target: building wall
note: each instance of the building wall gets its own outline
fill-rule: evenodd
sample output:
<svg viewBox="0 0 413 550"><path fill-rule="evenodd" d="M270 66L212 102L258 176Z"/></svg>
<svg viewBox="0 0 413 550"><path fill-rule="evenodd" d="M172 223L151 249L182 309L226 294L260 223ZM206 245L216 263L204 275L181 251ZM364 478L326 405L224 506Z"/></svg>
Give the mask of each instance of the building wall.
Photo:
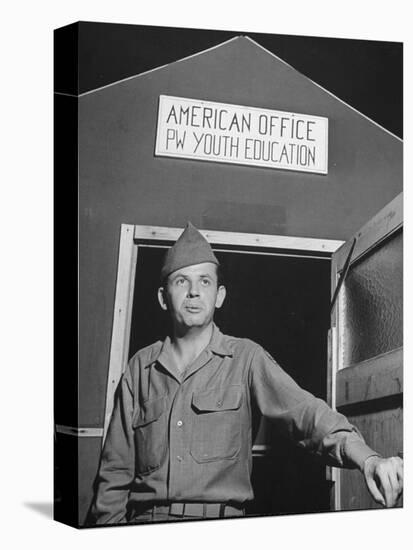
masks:
<svg viewBox="0 0 413 550"><path fill-rule="evenodd" d="M140 76L79 96L79 426L102 427L103 423L120 229L121 223L183 227L189 218L199 228L335 239L346 239L402 190L402 144L399 140L341 102L250 40L240 37L203 53ZM177 159L154 157L158 96L163 94L329 117L329 173L323 175ZM81 516L90 495L90 487L83 487ZM94 442L88 460L97 465L98 451Z"/></svg>

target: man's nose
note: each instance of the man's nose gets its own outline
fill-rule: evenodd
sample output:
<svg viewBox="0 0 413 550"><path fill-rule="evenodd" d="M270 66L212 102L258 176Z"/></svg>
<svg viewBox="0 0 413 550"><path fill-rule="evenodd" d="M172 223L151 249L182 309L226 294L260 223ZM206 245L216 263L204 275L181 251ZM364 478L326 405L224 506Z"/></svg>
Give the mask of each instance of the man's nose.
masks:
<svg viewBox="0 0 413 550"><path fill-rule="evenodd" d="M188 296L191 297L199 296L199 286L197 282L193 282L189 284L188 291Z"/></svg>

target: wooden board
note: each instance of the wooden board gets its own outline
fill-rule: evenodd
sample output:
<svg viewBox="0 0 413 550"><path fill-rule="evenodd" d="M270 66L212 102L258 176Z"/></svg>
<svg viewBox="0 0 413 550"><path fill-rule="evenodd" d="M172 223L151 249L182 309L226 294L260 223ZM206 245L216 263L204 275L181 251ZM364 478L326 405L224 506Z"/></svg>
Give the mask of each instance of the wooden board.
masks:
<svg viewBox="0 0 413 550"><path fill-rule="evenodd" d="M334 258L337 272L341 271L350 250L354 236L357 240L356 245L352 255L351 263L353 263L397 230L402 227L403 221L403 194L401 192L387 205L370 220L337 251Z"/></svg>
<svg viewBox="0 0 413 550"><path fill-rule="evenodd" d="M401 407L384 410L357 416L350 416L348 420L358 427L365 437L368 444L378 452L385 456L397 456L403 452L403 412ZM382 508L380 505L375 503L371 497L366 487L361 474L358 470L341 470L341 485L340 489L341 495L341 500L343 504L342 509L350 510ZM403 506L402 500L398 504L398 506Z"/></svg>
<svg viewBox="0 0 413 550"><path fill-rule="evenodd" d="M271 235L248 233L226 232L206 230L200 230L201 234L213 245L235 245L247 247L277 248L284 249L332 253L336 251L343 243L343 241L337 240L309 238L289 236ZM179 237L184 228L178 228L151 226L135 226L135 231L134 235L135 239L140 240L174 241Z"/></svg>
<svg viewBox="0 0 413 550"><path fill-rule="evenodd" d="M399 348L375 357L357 364L357 365L342 369L337 374L337 384L336 407L340 408L368 401L397 395L402 393L403 389L403 349Z"/></svg>
<svg viewBox="0 0 413 550"><path fill-rule="evenodd" d="M115 392L121 376L125 369L128 355L130 326L137 252L137 246L135 246L133 238L134 230L134 226L123 224L121 228L120 244L117 279L114 309L111 347L109 365L106 401L104 431L104 436L102 440L102 445L108 428L113 408Z"/></svg>

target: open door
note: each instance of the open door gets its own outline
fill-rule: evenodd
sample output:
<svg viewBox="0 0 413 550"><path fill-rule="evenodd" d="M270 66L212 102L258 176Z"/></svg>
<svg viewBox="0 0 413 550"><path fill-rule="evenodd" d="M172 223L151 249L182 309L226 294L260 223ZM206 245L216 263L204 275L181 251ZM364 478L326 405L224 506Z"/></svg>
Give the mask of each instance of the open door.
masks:
<svg viewBox="0 0 413 550"><path fill-rule="evenodd" d="M333 255L332 268L332 295L337 298L333 306L330 344L331 388L331 404L359 428L370 446L385 456L402 456L403 436L403 381L402 356L403 334L403 248L402 195L400 194L372 219ZM337 510L353 510L379 507L370 496L358 471L333 469L333 479L335 487L333 508ZM337 284L341 288L337 295Z"/></svg>

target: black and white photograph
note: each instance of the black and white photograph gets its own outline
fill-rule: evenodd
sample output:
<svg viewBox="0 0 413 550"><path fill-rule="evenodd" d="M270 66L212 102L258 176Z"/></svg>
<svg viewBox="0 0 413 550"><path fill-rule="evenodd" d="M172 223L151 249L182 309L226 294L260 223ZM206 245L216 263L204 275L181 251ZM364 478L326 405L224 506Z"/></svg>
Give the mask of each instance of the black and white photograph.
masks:
<svg viewBox="0 0 413 550"><path fill-rule="evenodd" d="M402 274L403 227L402 194L402 43L393 43L80 22L55 30L55 184L77 185L78 194L60 220L78 226L78 273L78 342L65 352L73 368L55 372L55 519L80 527L310 513L402 506L403 471ZM378 83L377 62L387 60L395 79L390 91L384 83L382 96L393 94L395 116L386 128L312 79L275 52L282 50L289 61L303 47L329 56L326 62L355 62L350 55L370 58L369 77ZM56 299L69 311L73 298L67 291ZM70 197L56 192L56 208L60 213ZM70 241L56 249L56 261L66 258ZM78 471L78 493L74 494L69 473Z"/></svg>
<svg viewBox="0 0 413 550"><path fill-rule="evenodd" d="M409 387L409 287L409 166L410 32L405 4L307 2L281 3L190 2L145 4L88 0L59 4L41 0L35 5L19 3L5 8L3 92L4 178L2 209L3 396L2 400L3 548L86 548L254 548L274 546L315 549L406 547L411 504L410 482Z"/></svg>

